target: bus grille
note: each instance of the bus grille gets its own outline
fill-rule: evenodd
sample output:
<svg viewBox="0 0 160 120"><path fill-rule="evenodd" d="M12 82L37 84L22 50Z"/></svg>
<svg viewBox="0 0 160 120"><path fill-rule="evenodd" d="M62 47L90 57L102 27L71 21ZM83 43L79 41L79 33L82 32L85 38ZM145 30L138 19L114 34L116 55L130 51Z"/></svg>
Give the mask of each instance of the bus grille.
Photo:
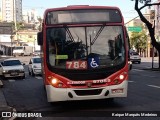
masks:
<svg viewBox="0 0 160 120"><path fill-rule="evenodd" d="M95 89L93 90L74 90L75 93L79 96L92 95L97 95L101 94L102 90L103 89Z"/></svg>
<svg viewBox="0 0 160 120"><path fill-rule="evenodd" d="M81 81L90 80L95 80L104 79L113 74L113 72L108 72L106 73L88 73L84 74L78 73L80 74L75 74L71 73L73 74L67 73L62 73L59 75L61 75L73 81L83 80Z"/></svg>

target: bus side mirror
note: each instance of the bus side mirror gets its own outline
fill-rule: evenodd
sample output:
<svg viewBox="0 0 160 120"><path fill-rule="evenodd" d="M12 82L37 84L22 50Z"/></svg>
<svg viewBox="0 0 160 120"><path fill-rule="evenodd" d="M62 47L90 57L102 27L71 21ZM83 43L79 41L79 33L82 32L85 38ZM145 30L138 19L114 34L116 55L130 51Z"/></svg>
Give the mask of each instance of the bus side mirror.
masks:
<svg viewBox="0 0 160 120"><path fill-rule="evenodd" d="M42 32L38 32L37 35L37 41L38 45L41 45L42 47L43 43L43 36Z"/></svg>

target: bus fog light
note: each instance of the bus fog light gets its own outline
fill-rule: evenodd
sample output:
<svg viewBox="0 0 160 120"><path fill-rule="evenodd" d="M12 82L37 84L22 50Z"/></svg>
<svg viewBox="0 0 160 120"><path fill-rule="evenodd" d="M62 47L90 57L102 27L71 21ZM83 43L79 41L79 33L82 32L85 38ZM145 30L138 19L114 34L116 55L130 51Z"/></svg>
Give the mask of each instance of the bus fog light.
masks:
<svg viewBox="0 0 160 120"><path fill-rule="evenodd" d="M58 86L58 87L62 88L60 87L63 87L63 84L61 83L59 83Z"/></svg>
<svg viewBox="0 0 160 120"><path fill-rule="evenodd" d="M121 80L125 79L124 78L124 75L120 75L119 78Z"/></svg>
<svg viewBox="0 0 160 120"><path fill-rule="evenodd" d="M114 82L115 86L117 84L119 84L119 80L117 79L115 79Z"/></svg>

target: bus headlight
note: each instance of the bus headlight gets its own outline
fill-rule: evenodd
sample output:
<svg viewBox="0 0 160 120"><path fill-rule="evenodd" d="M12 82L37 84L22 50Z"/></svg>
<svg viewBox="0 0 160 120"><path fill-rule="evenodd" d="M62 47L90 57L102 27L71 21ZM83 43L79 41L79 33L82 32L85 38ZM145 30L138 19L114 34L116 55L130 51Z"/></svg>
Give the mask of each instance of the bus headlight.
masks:
<svg viewBox="0 0 160 120"><path fill-rule="evenodd" d="M53 84L57 84L58 82L58 80L54 78L51 80L52 85Z"/></svg>
<svg viewBox="0 0 160 120"><path fill-rule="evenodd" d="M123 80L124 79L124 75L121 74L119 77L120 80Z"/></svg>
<svg viewBox="0 0 160 120"><path fill-rule="evenodd" d="M111 83L111 85L117 85L122 83L126 78L126 73L124 73L126 72L122 73L114 79Z"/></svg>
<svg viewBox="0 0 160 120"><path fill-rule="evenodd" d="M63 82L56 78L49 76L48 79L51 85L57 88L66 88L66 86Z"/></svg>

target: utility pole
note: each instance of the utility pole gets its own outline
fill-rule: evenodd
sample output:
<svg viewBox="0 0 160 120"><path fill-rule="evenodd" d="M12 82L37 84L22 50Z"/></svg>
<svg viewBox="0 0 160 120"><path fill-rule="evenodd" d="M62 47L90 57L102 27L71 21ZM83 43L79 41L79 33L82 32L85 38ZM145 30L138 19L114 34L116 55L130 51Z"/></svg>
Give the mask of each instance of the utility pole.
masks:
<svg viewBox="0 0 160 120"><path fill-rule="evenodd" d="M139 17L140 16L137 16L135 17L129 21L125 23L125 25ZM149 14L142 14L145 15L151 15Z"/></svg>
<svg viewBox="0 0 160 120"><path fill-rule="evenodd" d="M17 22L16 9L16 0L13 0L13 14L14 20L15 32L15 40L17 40Z"/></svg>

